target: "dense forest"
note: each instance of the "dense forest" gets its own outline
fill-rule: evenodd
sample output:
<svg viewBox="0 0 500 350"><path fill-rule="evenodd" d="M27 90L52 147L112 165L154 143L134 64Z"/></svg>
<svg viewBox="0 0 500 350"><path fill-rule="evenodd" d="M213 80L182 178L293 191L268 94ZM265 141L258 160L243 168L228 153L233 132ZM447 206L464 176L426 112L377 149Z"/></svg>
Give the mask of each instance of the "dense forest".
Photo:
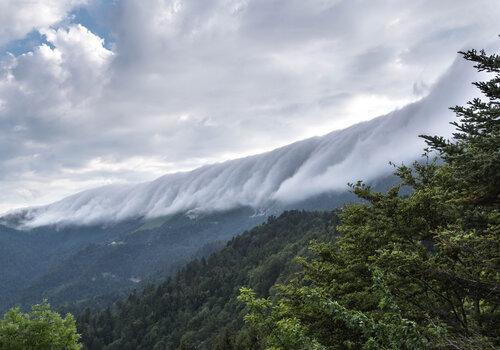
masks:
<svg viewBox="0 0 500 350"><path fill-rule="evenodd" d="M204 259L192 261L174 277L160 285L147 288L143 291L134 293L117 303L113 308L94 313L87 309L78 318L79 328L84 344L90 349L229 349L255 349L256 335L243 324L243 317L245 313L243 304L237 300L240 286L250 286L264 296L269 295L271 287L278 282L286 282L296 268L292 261L297 254L303 254L310 240L332 241L335 236L337 217L334 213L320 213L297 211L289 211L276 218L271 216L267 222L231 240L224 249Z"/></svg>

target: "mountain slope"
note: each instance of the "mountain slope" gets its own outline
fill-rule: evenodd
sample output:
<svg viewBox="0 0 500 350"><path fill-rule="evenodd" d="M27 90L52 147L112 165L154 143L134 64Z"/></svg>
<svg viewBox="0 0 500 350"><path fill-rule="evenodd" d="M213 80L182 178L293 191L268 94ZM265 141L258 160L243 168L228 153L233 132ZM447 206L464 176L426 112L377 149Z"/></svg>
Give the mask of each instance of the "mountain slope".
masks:
<svg viewBox="0 0 500 350"><path fill-rule="evenodd" d="M243 327L243 305L236 300L239 288L243 286L250 286L263 295L268 295L272 285L278 281L285 281L294 271L293 259L298 253L303 254L308 242L313 239L330 240L335 237L336 215L332 213L289 211L277 218L272 217L265 223L231 240L225 248L207 258L193 261L170 279L158 286L146 288L143 292L133 294L117 303L113 308L94 313L89 310L82 312L79 318L79 330L83 335L83 341L88 349L217 349L223 345L225 349L254 349L251 332Z"/></svg>
<svg viewBox="0 0 500 350"><path fill-rule="evenodd" d="M29 305L47 298L56 306L67 305L74 309L86 305L107 304L118 296L150 279L155 279L157 275L165 276L174 272L184 263L197 255L203 256L211 252L233 236L261 222L266 218L259 216L253 216L253 211L247 208L193 218L183 215L177 215L164 218L159 226L149 228L140 220L119 223L109 226L74 226L57 229L53 227L42 227L27 231L17 231L6 227L0 228L0 263L2 267L0 283L7 288L0 289L0 311L16 304Z"/></svg>
<svg viewBox="0 0 500 350"><path fill-rule="evenodd" d="M9 287L0 290L0 310L16 303L27 304L36 302L47 296L55 305L96 303L96 298L106 303L146 280L155 279L159 273L170 274L186 261L215 243L228 240L242 231L260 223L269 215L277 215L287 209L325 209L334 208L354 199L345 189L348 182L363 179L381 189L385 188L390 181L388 161L410 161L418 158L421 147L416 135L424 132L446 134L442 130L448 130L447 106L463 100L464 92L455 81L471 79L457 62L426 98L382 117L322 136L305 140L259 155L206 166L189 172L166 175L152 182L125 186L110 186L82 192L46 206L15 211L0 218L0 223L10 227L0 227L0 245L5 252L0 258L4 271L0 281ZM21 232L12 227L23 228Z"/></svg>

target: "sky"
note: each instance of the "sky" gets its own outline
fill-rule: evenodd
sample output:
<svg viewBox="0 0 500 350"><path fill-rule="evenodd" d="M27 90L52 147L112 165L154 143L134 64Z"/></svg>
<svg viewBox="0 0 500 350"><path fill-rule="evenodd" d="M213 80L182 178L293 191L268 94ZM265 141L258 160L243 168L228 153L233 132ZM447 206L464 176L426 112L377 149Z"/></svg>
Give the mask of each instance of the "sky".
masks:
<svg viewBox="0 0 500 350"><path fill-rule="evenodd" d="M393 0L200 0L194 1L136 0L1 0L0 5L0 212L19 207L46 204L78 191L106 184L135 183L150 180L164 174L192 169L203 165L267 151L307 137L324 134L386 113L423 98L457 58L458 49L491 47L499 35L500 2L492 0Z"/></svg>

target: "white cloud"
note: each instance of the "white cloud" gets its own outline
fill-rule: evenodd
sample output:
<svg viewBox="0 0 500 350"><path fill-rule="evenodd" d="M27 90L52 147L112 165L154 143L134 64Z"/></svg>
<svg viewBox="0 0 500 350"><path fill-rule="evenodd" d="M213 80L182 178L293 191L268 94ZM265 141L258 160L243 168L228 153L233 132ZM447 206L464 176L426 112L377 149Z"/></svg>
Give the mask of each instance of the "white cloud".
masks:
<svg viewBox="0 0 500 350"><path fill-rule="evenodd" d="M108 64L112 58L112 52L104 48L102 40L80 25L76 25L63 29L54 30L50 29L43 30L48 43L35 47L34 50L16 57L11 55L5 62L1 71L0 92L6 99L2 116L7 117L12 121L25 122L16 131L39 131L43 133L44 130L32 130L33 124L29 121L40 120L50 121L67 119L73 107L80 104L93 97L99 96L100 89L106 84L108 78L105 74Z"/></svg>
<svg viewBox="0 0 500 350"><path fill-rule="evenodd" d="M4 171L0 175L0 180L6 188L1 199L0 209L11 206L16 200L16 193L35 193L33 196L17 196L26 202L36 202L41 199L53 198L47 193L57 194L66 193L74 188L75 182L62 178L54 179L48 174L59 173L63 167L71 167L72 157L77 164L78 154L66 148L69 142L78 142L78 135L85 137L85 132L90 132L94 127L85 124L94 117L88 115L89 107L100 94L108 80L106 72L113 57L112 52L104 48L102 40L80 25L76 25L55 30L47 29L43 31L48 43L39 45L32 51L15 57L11 55L3 63L0 70L0 95L5 101L0 112L1 137L0 142L0 157ZM96 183L91 179L80 179L81 183L77 186L85 186L85 182ZM66 160L56 158L61 154L66 152ZM68 182L73 183L73 188L63 184ZM41 187L41 183L50 185ZM55 183L60 183L59 190Z"/></svg>
<svg viewBox="0 0 500 350"><path fill-rule="evenodd" d="M48 27L64 19L68 12L74 7L87 3L87 0L2 0L0 3L0 47L10 41L23 38L30 31Z"/></svg>
<svg viewBox="0 0 500 350"><path fill-rule="evenodd" d="M458 49L484 46L496 38L496 23L500 15L500 4L489 1L350 1L255 0L155 1L124 0L113 3L111 15L98 18L105 22L113 42L105 46L101 38L91 28L61 20L80 2L2 2L0 12L7 20L0 25L0 41L20 38L34 27L45 35L47 42L22 55L4 55L0 62L0 210L23 205L40 204L97 184L133 182L149 180L160 174L267 150L307 137L320 134L383 114L426 95L429 88L451 64ZM11 18L19 18L22 7L31 13L54 12L18 30Z"/></svg>
<svg viewBox="0 0 500 350"><path fill-rule="evenodd" d="M40 31L54 47L52 51L60 55L60 66L66 75L64 81L65 88L72 91L73 102L77 97L81 102L93 96L99 95L103 86L107 83L108 79L106 72L108 65L112 59L113 53L105 48L103 39L100 38L92 33L86 28L79 24L71 26L66 29L62 28L56 30L50 29Z"/></svg>
<svg viewBox="0 0 500 350"><path fill-rule="evenodd" d="M345 190L347 183L361 179L369 181L390 173L392 169L387 162L411 162L419 156L425 143L416 136L423 133L450 135L451 128L449 121L454 117L448 106L473 97L464 86L472 79L477 78L469 64L457 60L452 68L433 88L430 94L421 100L385 116L319 137L309 139L263 154L202 167L190 172L167 175L152 181L139 184L102 187L79 193L47 206L29 209L26 213L24 224L29 227L50 224L88 224L117 221L133 217L147 216L151 217L182 212L197 214L246 206L251 207L260 212L271 207L277 208L324 193ZM109 168L109 164L98 162L93 168Z"/></svg>

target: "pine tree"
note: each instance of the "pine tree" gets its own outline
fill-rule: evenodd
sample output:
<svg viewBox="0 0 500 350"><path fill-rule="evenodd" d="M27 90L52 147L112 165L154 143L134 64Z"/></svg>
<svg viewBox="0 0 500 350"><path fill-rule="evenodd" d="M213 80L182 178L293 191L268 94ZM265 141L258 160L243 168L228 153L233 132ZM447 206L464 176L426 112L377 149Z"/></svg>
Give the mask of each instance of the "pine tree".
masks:
<svg viewBox="0 0 500 350"><path fill-rule="evenodd" d="M290 284L280 286L277 300L257 298L250 290L242 289L241 297L250 310L245 319L260 332L264 344L273 349L300 349L302 345L292 345L291 341L304 341L319 348L336 349L416 349L429 348L444 349L492 349L500 345L499 327L500 319L499 301L500 297L499 255L500 214L499 209L500 167L500 57L472 50L462 53L465 59L474 62L477 69L494 75L490 81L474 83L487 99L474 99L464 107L452 107L459 120L452 123L456 129L451 141L439 136L422 136L428 144L424 161L396 168L401 182L386 193L376 192L361 182L352 185L353 192L366 202L347 206L341 213L340 237L334 244L316 243L311 246L312 257L300 259L304 270Z"/></svg>

